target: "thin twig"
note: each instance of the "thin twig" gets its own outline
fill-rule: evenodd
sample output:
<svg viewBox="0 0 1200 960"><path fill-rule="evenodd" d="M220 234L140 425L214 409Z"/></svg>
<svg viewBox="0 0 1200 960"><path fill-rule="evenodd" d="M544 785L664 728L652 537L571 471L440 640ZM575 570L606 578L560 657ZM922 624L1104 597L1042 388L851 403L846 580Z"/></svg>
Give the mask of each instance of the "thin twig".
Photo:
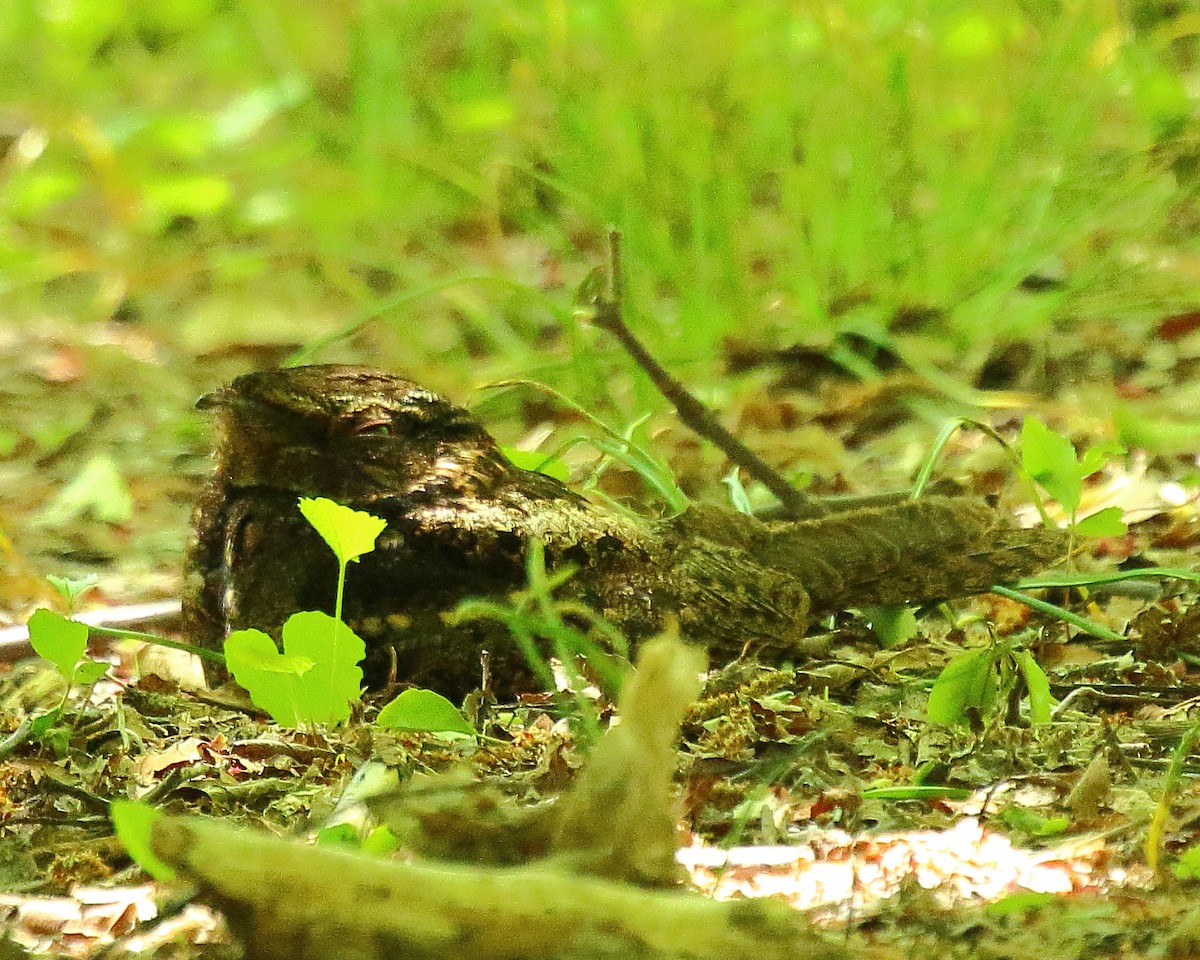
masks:
<svg viewBox="0 0 1200 960"><path fill-rule="evenodd" d="M608 290L606 295L596 298L593 323L613 336L673 406L681 420L694 432L715 444L733 462L769 489L777 497L791 518L805 518L824 515L827 511L821 504L795 488L779 473L726 429L713 413L657 362L627 326L623 318L623 286L621 266L620 232L614 229L609 232L610 254Z"/></svg>

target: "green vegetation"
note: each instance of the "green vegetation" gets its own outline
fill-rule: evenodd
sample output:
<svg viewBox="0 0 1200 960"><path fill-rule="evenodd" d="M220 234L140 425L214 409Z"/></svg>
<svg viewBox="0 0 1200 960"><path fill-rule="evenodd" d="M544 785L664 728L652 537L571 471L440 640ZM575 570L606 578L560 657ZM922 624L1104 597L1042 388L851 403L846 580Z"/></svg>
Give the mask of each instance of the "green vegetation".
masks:
<svg viewBox="0 0 1200 960"><path fill-rule="evenodd" d="M341 619L347 565L375 548L376 539L387 524L383 520L322 498L299 498L299 510L326 542L338 561L334 616L318 611L294 611L281 628L282 654L270 636L255 628L234 631L224 640L228 668L256 705L267 711L278 724L289 726L311 723L339 723L349 718L352 704L359 699L363 675L359 665L365 656L365 643Z"/></svg>
<svg viewBox="0 0 1200 960"><path fill-rule="evenodd" d="M36 652L45 659L51 662L68 683L79 681L87 684L95 681L106 669L107 665L85 658L89 630L86 624L66 618L47 609L35 611L29 622L31 641Z"/></svg>
<svg viewBox="0 0 1200 960"><path fill-rule="evenodd" d="M967 722L970 717L986 717L1002 689L1011 690L1018 675L1024 679L1030 706L1030 721L1034 723L1049 723L1052 703L1047 677L1028 651L1014 648L1010 643L997 643L985 648L965 651L954 658L940 674L930 691L926 714L928 721L949 726Z"/></svg>
<svg viewBox="0 0 1200 960"><path fill-rule="evenodd" d="M1033 609L1027 620L993 598L967 602L948 624L893 607L830 620L788 669L721 670L683 725L688 761L679 768L690 826L707 843L774 844L829 827L872 838L943 825L986 793L980 820L1030 846L1078 840L1084 863L1058 899L1019 893L966 921L909 900L890 913L855 903L846 942L903 955L930 949L1081 956L1195 954L1194 887L1128 888L1102 902L1077 896L1111 869L1200 877L1195 808L1196 710L1177 696L1196 684L1196 583L1200 305L1200 16L1190 2L1038 0L932 4L918 0L763 0L745 5L686 0L298 0L7 0L0 21L0 455L7 495L0 540L9 621L53 599L42 573L101 571L105 603L178 594L179 553L212 438L190 404L231 375L292 360L364 362L401 371L479 412L517 462L645 515L724 497L743 510L763 507L764 488L730 466L679 426L645 375L577 308L614 226L624 238L624 317L670 370L799 487L848 496L929 485L934 476L1012 509L1016 500L1056 501L1076 535L1076 568L994 591ZM284 829L302 819L317 826L355 770L378 759L400 783L414 770L463 772L465 809L483 810L498 783L532 805L562 792L627 673L598 649L624 642L593 612L554 596L570 569L550 569L530 550L527 589L456 611L506 625L549 686L548 653L591 656L604 695L533 701L488 717L474 743L408 734L472 731L455 706L427 690L402 693L370 728L337 728L359 694L361 643L339 618L346 569L377 537L333 504L304 507L339 559L335 616L300 611L276 640L254 630L231 637L229 666L286 730L272 729L145 682L106 699L79 696L106 668L85 656L88 635L145 636L71 620L85 580L55 582L66 617L40 609L28 623L35 648L55 670L0 665L6 797L12 890L119 877L125 863L102 863L89 819L119 795ZM147 870L153 811L113 802L117 832ZM390 850L394 837L334 823L324 840ZM1097 475L1129 482L1096 513Z"/></svg>
<svg viewBox="0 0 1200 960"><path fill-rule="evenodd" d="M300 611L290 615L281 630L282 653L269 635L253 627L234 631L225 640L225 655L229 670L255 703L281 725L294 726L311 723L339 723L349 718L351 702L359 698L363 671L357 665L365 655L365 644L345 623L320 611Z"/></svg>
<svg viewBox="0 0 1200 960"><path fill-rule="evenodd" d="M1053 497L1067 514L1071 530L1081 536L1116 536L1127 532L1120 507L1108 507L1079 520L1077 513L1083 496L1084 480L1101 470L1109 460L1126 452L1120 443L1111 442L1094 445L1079 456L1068 438L1051 430L1036 418L1028 417L1023 421L1021 436L1021 460L1024 473Z"/></svg>
<svg viewBox="0 0 1200 960"><path fill-rule="evenodd" d="M31 645L37 654L51 663L66 682L60 701L55 706L36 717L30 725L30 732L33 737L51 745L59 755L66 751L70 727L64 722L71 691L77 685L89 689L103 677L109 667L107 663L86 657L89 629L87 625L43 608L34 612L28 622ZM77 579L52 577L50 582L69 610L73 611L78 600L98 584L95 577Z"/></svg>
<svg viewBox="0 0 1200 960"><path fill-rule="evenodd" d="M155 822L161 819L162 813L147 803L118 799L111 802L109 809L115 833L131 857L153 878L160 881L172 881L175 877L175 870L159 858L154 852L152 842L152 833Z"/></svg>
<svg viewBox="0 0 1200 960"><path fill-rule="evenodd" d="M1185 27L1166 10L1142 3L1132 23L1107 4L757 3L736 9L698 2L432 2L224 4L211 0L46 3L12 0L0 25L0 95L14 140L0 194L11 221L0 236L4 296L15 314L134 319L171 331L193 350L219 347L234 331L257 343L324 336L379 318L368 340L411 357L442 355L452 335L497 358L499 367L553 379L594 400L604 385L589 335L574 329L565 292L594 260L607 224L623 230L629 273L629 321L681 362L709 361L722 337L753 327L758 339L823 341L833 329L878 337L922 323L903 348L921 361L953 355L976 368L995 344L1070 325L1096 308L1137 327L1149 303L1186 299L1185 283L1156 252L1192 247L1171 221L1188 192L1190 99L1172 37Z"/></svg>
<svg viewBox="0 0 1200 960"><path fill-rule="evenodd" d="M386 527L386 521L361 511L357 511L325 498L300 497L298 504L301 513L321 536L334 553L338 563L338 574L334 616L338 621L342 618L345 578L347 566L350 562L356 562L361 556L374 550L378 537Z"/></svg>
<svg viewBox="0 0 1200 960"><path fill-rule="evenodd" d="M409 689L402 692L381 710L377 718L377 724L382 728L409 731L425 732L456 733L474 738L476 732L449 700L433 691L426 689Z"/></svg>
<svg viewBox="0 0 1200 960"><path fill-rule="evenodd" d="M548 649L559 659L566 673L570 695L558 697L562 709L579 717L584 737L593 737L598 731L595 703L584 693L589 681L579 673L577 658L585 658L605 694L611 699L620 691L628 665L629 643L617 628L585 604L576 600L554 598L554 590L577 572L569 564L548 572L545 565L544 544L535 540L529 543L526 553L527 588L513 593L505 602L481 598L461 601L451 615L454 623L465 623L475 620L493 620L504 625L544 690L555 690L559 687L544 650Z"/></svg>

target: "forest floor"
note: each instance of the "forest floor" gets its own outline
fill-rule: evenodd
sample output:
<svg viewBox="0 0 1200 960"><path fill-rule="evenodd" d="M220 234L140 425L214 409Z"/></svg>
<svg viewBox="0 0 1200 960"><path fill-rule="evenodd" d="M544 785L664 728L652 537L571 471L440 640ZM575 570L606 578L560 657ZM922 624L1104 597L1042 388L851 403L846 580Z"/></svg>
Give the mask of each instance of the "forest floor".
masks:
<svg viewBox="0 0 1200 960"><path fill-rule="evenodd" d="M693 885L718 896L781 896L873 956L906 955L925 942L959 956L1187 955L1193 942L1189 852L1197 843L1192 705L1199 692L1196 590L1186 581L1158 577L1047 595L1111 634L1103 640L1008 598L990 595L923 611L903 629L858 610L815 626L803 659L785 666L719 665L683 725L678 774L686 841L679 854ZM535 695L496 710L483 740L457 740L380 730L370 723L380 704L369 700L351 725L333 730L291 732L188 689L196 672L119 644L102 648L114 666L93 690L73 689L58 723L6 743L3 785L9 925L30 945L84 956L152 910L150 889L112 836L105 806L110 798L149 796L159 807L310 836L328 824L357 768L373 759L436 786L449 770L470 775L435 803L412 786L431 855L508 862L526 856L457 809L485 784L511 803L535 805L563 790L588 753L577 716L559 700ZM122 464L111 487L92 482L81 504L54 481L59 458L22 445L5 468L25 479L8 509L11 560L25 576L6 579L9 608L55 603L40 575L98 573L89 608L176 597L188 511L206 469L206 439L185 402L241 363L221 356L187 369L145 357L146 341L118 330L104 347L59 342L18 373L26 430L48 413L78 425L57 447L90 470L116 450ZM731 427L785 469L809 465L815 492L862 493L903 488L933 447L932 423L964 403L903 365L865 384L793 353L742 375L725 415ZM1022 415L1038 415L1083 449L1114 441L1113 420L1089 415L1099 396L1142 398L1152 376L1158 403L1189 392L1196 317L1164 317L1156 366L1097 348L1107 330L1080 331L1069 350L1034 350L988 390L973 388L971 414L1016 446ZM1094 573L1191 566L1200 537L1195 458L1185 450L1154 455L1136 447L1107 459L1086 482L1080 516L1119 506L1129 532L1082 540L1072 566ZM1033 522L1027 485L996 440L966 426L949 439L933 474ZM962 649L993 651L995 697L953 727L927 721L930 685ZM722 499L719 459L664 413L648 429L657 450L692 495ZM67 690L44 660L4 665L3 710L13 734L23 719L55 709ZM580 429L568 410L530 401L494 424L502 439L549 448ZM1050 722L1034 722L1018 662L1024 650L1046 671L1055 705ZM598 479L600 490L655 512L636 473L616 466ZM174 455L138 461L136 452L160 437L170 406ZM209 936L207 915L187 914L196 937ZM1102 364L1123 377L1099 386L1091 373ZM1145 428L1182 436L1187 424L1155 422ZM120 517L104 513L123 497L136 506ZM184 948L159 946L155 956L191 956ZM588 458L575 449L576 472L587 474Z"/></svg>
<svg viewBox="0 0 1200 960"><path fill-rule="evenodd" d="M126 798L279 836L375 849L386 837L356 799L365 773L383 768L409 787L391 832L429 861L520 862L546 849L522 817L570 788L616 708L606 697L529 696L477 717L484 735L458 738L382 730L370 696L345 726L296 732L199 688L195 661L94 634L91 652L108 666L94 685L68 684L49 662L20 656L23 625L38 607L67 608L48 576L94 580L78 610L110 618L148 602L135 626L174 639L190 510L212 466L212 429L196 398L246 371L297 362L362 362L406 375L474 411L506 447L561 456L574 487L659 518L687 499L771 508L772 498L683 425L622 349L575 310L614 224L624 234L628 322L734 433L797 486L821 496L910 490L923 471L1028 527L1042 521L1021 449L1024 422L1043 422L1085 461L1074 510L1042 481L1049 523L1124 518L1080 530L1063 585L1030 590L1053 609L994 593L920 610L850 610L813 626L794 662L717 664L681 724L676 773L681 883L698 898L772 898L801 910L837 948L862 957L1188 957L1198 955L1200 611L1194 577L1200 541L1200 147L1197 15L1185 4L666 3L421 0L293 4L12 1L0 34L0 817L0 955L242 957L208 900L179 883L152 880L114 836L109 801ZM620 461L624 440L647 452L638 471Z"/></svg>

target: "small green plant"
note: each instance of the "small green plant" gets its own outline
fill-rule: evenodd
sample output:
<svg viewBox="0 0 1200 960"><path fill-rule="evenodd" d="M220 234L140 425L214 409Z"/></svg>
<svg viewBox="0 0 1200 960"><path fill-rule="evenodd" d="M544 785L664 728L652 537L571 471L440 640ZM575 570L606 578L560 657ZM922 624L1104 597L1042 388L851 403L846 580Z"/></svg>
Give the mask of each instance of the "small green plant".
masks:
<svg viewBox="0 0 1200 960"><path fill-rule="evenodd" d="M1002 689L1010 688L1018 675L1023 677L1028 691L1031 722L1044 724L1050 720L1053 701L1046 676L1030 652L1007 643L996 643L987 648L966 651L953 658L937 678L930 692L926 714L930 722L951 726L964 724L970 715L987 713Z"/></svg>
<svg viewBox="0 0 1200 960"><path fill-rule="evenodd" d="M77 607L79 599L98 586L100 578L95 574L90 574L81 578L60 577L55 575L47 575L46 579L63 600L69 613L73 614Z"/></svg>
<svg viewBox="0 0 1200 960"><path fill-rule="evenodd" d="M460 623L483 619L494 620L504 624L545 690L555 690L556 682L541 641L547 641L549 650L566 668L578 713L589 732L598 733L594 707L582 691L587 682L573 668L578 657L586 658L608 697L615 699L620 690L628 664L622 659L628 655L628 642L614 626L582 602L555 598L552 592L573 575L575 571L570 565L547 573L543 545L536 541L529 543L526 559L528 588L513 594L507 603L478 598L462 601L451 615L451 622ZM597 634L604 639L600 644L590 634ZM586 625L586 630L576 626L575 622Z"/></svg>
<svg viewBox="0 0 1200 960"><path fill-rule="evenodd" d="M281 631L283 653L266 633L252 628L233 632L225 642L226 661L237 682L247 690L253 701L282 725L295 726L305 723L339 723L350 715L350 704L359 698L362 679L360 663L365 655L365 644L342 620L345 577L348 565L373 550L386 521L323 498L300 498L298 508L334 552L339 564L334 616L318 611L299 611L288 618ZM416 689L404 692L382 709L376 723L386 728L434 733L449 733L474 736L474 731L451 701L432 691Z"/></svg>
<svg viewBox="0 0 1200 960"><path fill-rule="evenodd" d="M88 625L61 615L48 609L38 609L31 617L28 623L31 644L39 656L51 662L69 684L81 683L87 685L94 683L107 671L108 664L86 657L89 634Z"/></svg>
<svg viewBox="0 0 1200 960"><path fill-rule="evenodd" d="M401 693L381 710L376 721L377 726L387 729L416 732L460 734L475 737L475 731L455 706L449 700L433 691L425 689L408 689Z"/></svg>
<svg viewBox="0 0 1200 960"><path fill-rule="evenodd" d="M359 698L363 672L359 664L365 656L365 644L341 619L347 565L373 549L386 521L323 498L300 498L299 509L333 551L339 564L334 616L317 611L303 611L291 615L282 627L282 654L268 635L257 629L235 630L225 641L226 662L238 683L246 689L254 703L269 713L276 722L290 727L305 723L338 723L350 717L350 704Z"/></svg>
<svg viewBox="0 0 1200 960"><path fill-rule="evenodd" d="M303 611L291 615L282 627L283 654L266 633L253 628L234 631L225 641L226 662L238 683L246 689L252 701L268 713L280 725L293 727L308 723L338 723L350 717L350 703L360 696L362 672L358 664L365 655L365 644L351 629L339 620L319 611Z"/></svg>
<svg viewBox="0 0 1200 960"><path fill-rule="evenodd" d="M1104 467L1110 459L1125 452L1117 441L1095 445L1079 455L1068 438L1051 430L1035 418L1026 418L1022 424L1020 457L1018 461L1006 441L987 425L967 419L952 420L941 432L915 484L915 494L924 488L932 473L933 463L950 436L963 425L975 426L994 438L1010 456L1030 483L1039 513L1049 522L1036 488L1040 487L1060 504L1068 515L1071 534L1083 536L1116 536L1127 531L1119 507L1107 508L1081 519L1077 515L1082 499L1084 480ZM953 659L943 670L932 687L926 717L932 722L955 726L966 721L970 711L987 711L1004 681L1018 673L1024 677L1030 700L1030 716L1034 723L1049 721L1051 701L1047 676L1029 652L1004 644L995 644L987 649L967 651ZM1108 640L1122 640L1118 635L1071 612L1011 588L996 584L992 590ZM1017 586L1051 586L1063 578L1029 580ZM1082 586L1096 582L1097 574L1072 580L1073 585Z"/></svg>
<svg viewBox="0 0 1200 960"><path fill-rule="evenodd" d="M998 443L1015 466L1033 487L1031 493L1044 521L1049 521L1036 488L1040 487L1061 505L1068 515L1072 533L1081 536L1113 536L1126 532L1119 507L1108 508L1080 519L1077 514L1082 498L1084 480L1101 470L1112 458L1123 454L1126 450L1118 441L1110 441L1095 445L1078 455L1068 438L1050 429L1034 417L1026 417L1022 423L1020 456L1015 453L1009 443L988 424L969 418L956 418L947 422L934 442L913 486L912 496L919 497L930 481L938 457L953 434L963 427L979 429Z"/></svg>
<svg viewBox="0 0 1200 960"><path fill-rule="evenodd" d="M891 648L901 645L916 636L919 631L916 615L912 608L906 605L866 606L862 611L872 631L884 647Z"/></svg>
<svg viewBox="0 0 1200 960"><path fill-rule="evenodd" d="M1023 422L1021 436L1021 460L1024 473L1054 498L1067 513L1072 532L1081 536L1114 536L1127 532L1120 507L1106 508L1081 519L1076 516L1082 500L1083 480L1099 471L1114 457L1126 453L1120 442L1112 441L1094 445L1079 455L1067 437L1052 430L1035 418L1027 417Z"/></svg>
<svg viewBox="0 0 1200 960"><path fill-rule="evenodd" d="M1147 829L1144 845L1145 861L1151 872L1157 874L1160 866L1160 860L1167 833L1167 829L1173 802L1178 795L1184 779L1185 767L1200 733L1200 723L1193 723L1183 734L1173 753L1163 780L1162 792L1156 805ZM1189 851L1180 862L1181 878L1187 877L1200 856Z"/></svg>
<svg viewBox="0 0 1200 960"><path fill-rule="evenodd" d="M48 609L38 609L30 618L27 625L32 647L38 655L52 663L67 683L62 699L55 707L34 719L31 726L31 735L36 739L52 742L60 749L64 749L69 732L62 722L71 691L77 684L89 689L106 673L109 664L87 657L89 626ZM69 612L73 612L78 599L97 585L97 579L94 575L80 580L52 576L47 578L64 601Z"/></svg>
<svg viewBox="0 0 1200 960"><path fill-rule="evenodd" d="M224 662L255 703L283 726L296 726L307 723L338 723L350 715L350 704L360 697L365 644L341 618L347 565L372 550L386 523L381 519L322 498L300 498L299 509L334 552L338 565L334 616L318 611L300 611L290 616L281 629L282 653L273 638L259 629L233 631L225 642ZM221 660L221 654L147 634L113 628L96 628L43 608L32 615L27 625L35 652L53 664L69 684L92 685L104 674L108 664L85 657L90 631L117 637L138 639ZM378 718L382 726L403 730L474 735L474 731L452 703L431 690L409 690L385 707ZM48 578L72 613L79 598L98 583L96 576L77 581L53 576ZM44 739L64 729L60 722L70 691L69 686L60 705L35 720L32 733Z"/></svg>
<svg viewBox="0 0 1200 960"><path fill-rule="evenodd" d="M322 537L334 553L339 565L334 618L341 620L345 575L348 563L357 561L362 555L373 551L378 537L386 526L386 521L361 511L357 511L325 498L300 498L298 505L302 514Z"/></svg>
<svg viewBox="0 0 1200 960"><path fill-rule="evenodd" d="M79 580L50 575L47 579L63 600L68 612L67 617L46 608L36 610L27 623L31 644L38 655L51 663L68 682L62 702L55 708L36 718L30 727L34 737L55 742L62 749L70 730L60 723L71 689L76 685L91 686L103 676L109 667L107 663L85 657L90 635L100 635L118 639L134 639L181 650L216 660L224 659L218 653L142 632L87 624L73 618L78 600L99 583L95 574Z"/></svg>
<svg viewBox="0 0 1200 960"><path fill-rule="evenodd" d="M351 823L342 823L320 829L315 838L317 845L337 846L360 852L369 856L385 857L401 849L402 843L388 827L381 825L369 830L364 834Z"/></svg>

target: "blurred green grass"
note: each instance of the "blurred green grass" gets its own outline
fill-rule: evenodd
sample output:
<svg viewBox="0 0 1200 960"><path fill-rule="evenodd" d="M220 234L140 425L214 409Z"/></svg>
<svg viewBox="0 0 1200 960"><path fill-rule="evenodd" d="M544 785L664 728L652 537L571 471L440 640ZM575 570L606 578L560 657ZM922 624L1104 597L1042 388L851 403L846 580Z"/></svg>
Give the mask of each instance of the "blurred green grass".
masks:
<svg viewBox="0 0 1200 960"><path fill-rule="evenodd" d="M532 373L591 398L601 382L590 333L572 323L572 288L601 257L606 226L624 231L631 322L675 365L711 361L726 336L779 346L849 328L875 337L903 329L932 357L976 369L997 345L1019 338L1068 335L1076 322L1099 315L1138 327L1196 300L1194 71L1200 15L1187 6L1140 2L1127 7L1083 0L717 3L712 0L297 0L288 4L210 0L8 0L0 25L0 123L8 146L0 173L0 297L7 320L88 324L135 320L189 353L240 342L305 342L374 318L344 349L414 369L436 358L463 369Z"/></svg>

